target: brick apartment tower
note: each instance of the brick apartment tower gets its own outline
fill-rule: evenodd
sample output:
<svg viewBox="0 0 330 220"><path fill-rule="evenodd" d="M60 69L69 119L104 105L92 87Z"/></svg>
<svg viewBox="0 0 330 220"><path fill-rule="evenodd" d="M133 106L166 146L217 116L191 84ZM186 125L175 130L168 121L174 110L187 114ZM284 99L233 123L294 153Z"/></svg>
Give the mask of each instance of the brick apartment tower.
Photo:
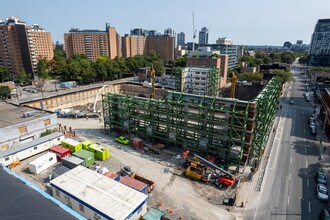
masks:
<svg viewBox="0 0 330 220"><path fill-rule="evenodd" d="M18 75L22 69L29 73L35 74L37 70L37 66L38 60L43 58L48 60L52 59L54 55L52 45L51 33L44 30L44 29L37 25L28 26L25 22L21 21L19 17L10 17L12 18L7 18L4 22L0 20L0 64L8 69L13 80L17 78Z"/></svg>
<svg viewBox="0 0 330 220"><path fill-rule="evenodd" d="M96 61L97 57L102 56L107 56L112 59L120 55L119 48L120 50L120 37L117 33L115 27L111 27L107 22L105 31L95 30L81 30L78 28L72 28L69 32L64 34L64 39L67 58L71 58L75 54L85 54L90 60Z"/></svg>
<svg viewBox="0 0 330 220"><path fill-rule="evenodd" d="M174 60L175 39L175 37L164 35L160 35L158 36L148 36L146 39L146 52L147 54L153 51L159 54L160 54L161 58L166 61L170 60Z"/></svg>
<svg viewBox="0 0 330 220"><path fill-rule="evenodd" d="M126 58L128 57L132 57L138 55L144 55L146 52L146 37L142 36L134 35L124 35L126 36L122 37L122 56Z"/></svg>

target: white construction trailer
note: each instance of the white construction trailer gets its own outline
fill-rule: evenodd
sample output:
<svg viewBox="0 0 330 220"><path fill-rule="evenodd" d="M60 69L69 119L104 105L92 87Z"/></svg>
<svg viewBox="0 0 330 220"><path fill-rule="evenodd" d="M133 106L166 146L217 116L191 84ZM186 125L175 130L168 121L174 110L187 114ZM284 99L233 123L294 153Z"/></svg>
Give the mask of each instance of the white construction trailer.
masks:
<svg viewBox="0 0 330 220"><path fill-rule="evenodd" d="M51 134L32 141L22 144L12 148L10 148L4 151L0 151L0 163L4 166L8 166L13 163L19 160L21 160L20 161L35 155L48 150L51 147L55 145L59 145L65 138L65 137L62 133L58 132L55 132Z"/></svg>
<svg viewBox="0 0 330 220"><path fill-rule="evenodd" d="M45 170L56 163L57 162L57 158L55 153L49 152L39 157L33 161L28 164L29 171L32 173L37 174L38 174Z"/></svg>

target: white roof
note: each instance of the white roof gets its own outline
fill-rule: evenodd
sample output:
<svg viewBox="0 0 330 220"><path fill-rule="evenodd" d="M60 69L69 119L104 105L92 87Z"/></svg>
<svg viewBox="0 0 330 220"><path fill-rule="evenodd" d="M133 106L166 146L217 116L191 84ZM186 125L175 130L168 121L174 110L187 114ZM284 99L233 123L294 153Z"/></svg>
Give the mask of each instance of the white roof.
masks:
<svg viewBox="0 0 330 220"><path fill-rule="evenodd" d="M44 162L42 161L47 160L52 157L56 159L56 154L51 152L49 152L45 154L30 162L29 164L33 165L37 165L41 163L39 162Z"/></svg>
<svg viewBox="0 0 330 220"><path fill-rule="evenodd" d="M62 141L73 146L75 146L81 143L77 141L70 138L66 138L66 139Z"/></svg>
<svg viewBox="0 0 330 220"><path fill-rule="evenodd" d="M147 200L148 196L116 181L91 170L81 166L76 167L49 182L53 185L64 191L69 193L84 202L113 219L126 219L136 208Z"/></svg>

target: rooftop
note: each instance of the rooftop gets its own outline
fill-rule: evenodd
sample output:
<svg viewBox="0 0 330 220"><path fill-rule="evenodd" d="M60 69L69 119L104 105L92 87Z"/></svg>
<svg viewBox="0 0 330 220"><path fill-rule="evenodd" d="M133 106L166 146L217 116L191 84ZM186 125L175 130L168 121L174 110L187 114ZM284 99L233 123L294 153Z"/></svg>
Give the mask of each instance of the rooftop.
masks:
<svg viewBox="0 0 330 220"><path fill-rule="evenodd" d="M2 219L6 219L19 220L26 219L42 220L44 219L51 220L66 219L64 220L78 219L63 209L57 204L36 191L25 183L14 176L8 173L4 168L0 167L1 184L0 191L0 215Z"/></svg>
<svg viewBox="0 0 330 220"><path fill-rule="evenodd" d="M20 107L16 105L3 102L0 102L0 128L6 127L12 125L21 123L25 122L52 114L52 113L49 112L45 110L43 114L41 110L38 110L33 108L22 106L24 107ZM29 117L23 117L23 113L28 113L26 112L31 112L33 115Z"/></svg>
<svg viewBox="0 0 330 220"><path fill-rule="evenodd" d="M11 155L17 152L24 151L22 150L28 149L32 147L40 144L52 139L63 136L63 134L59 132L55 132L53 133L45 136L19 145L8 149L4 151L0 151L0 158L7 157L5 156Z"/></svg>
<svg viewBox="0 0 330 220"><path fill-rule="evenodd" d="M125 219L139 206L148 200L148 196L122 184L112 179L81 166L79 166L63 174L50 182L52 186L65 193L69 193L78 199L80 203L94 207L94 209L98 210L99 214L106 218L119 219Z"/></svg>

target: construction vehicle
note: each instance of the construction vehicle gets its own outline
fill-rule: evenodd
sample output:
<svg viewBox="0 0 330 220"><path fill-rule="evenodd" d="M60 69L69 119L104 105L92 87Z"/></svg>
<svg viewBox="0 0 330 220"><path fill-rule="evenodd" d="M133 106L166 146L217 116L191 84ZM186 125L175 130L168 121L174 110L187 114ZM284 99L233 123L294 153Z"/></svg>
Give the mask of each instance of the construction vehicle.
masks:
<svg viewBox="0 0 330 220"><path fill-rule="evenodd" d="M192 160L188 159L186 159L185 165L186 169L185 174L187 177L191 177L192 179L204 181L206 182L213 181L215 185L219 186L224 185L229 186L233 186L235 182L235 176L226 171L200 156L194 154L194 158ZM215 170L208 169L208 167L211 167L215 169Z"/></svg>
<svg viewBox="0 0 330 220"><path fill-rule="evenodd" d="M231 84L230 97L231 98L235 98L235 93L236 83L237 77L234 71L232 74Z"/></svg>
<svg viewBox="0 0 330 220"><path fill-rule="evenodd" d="M9 169L12 169L18 165L20 165L20 160L18 159L9 165Z"/></svg>

